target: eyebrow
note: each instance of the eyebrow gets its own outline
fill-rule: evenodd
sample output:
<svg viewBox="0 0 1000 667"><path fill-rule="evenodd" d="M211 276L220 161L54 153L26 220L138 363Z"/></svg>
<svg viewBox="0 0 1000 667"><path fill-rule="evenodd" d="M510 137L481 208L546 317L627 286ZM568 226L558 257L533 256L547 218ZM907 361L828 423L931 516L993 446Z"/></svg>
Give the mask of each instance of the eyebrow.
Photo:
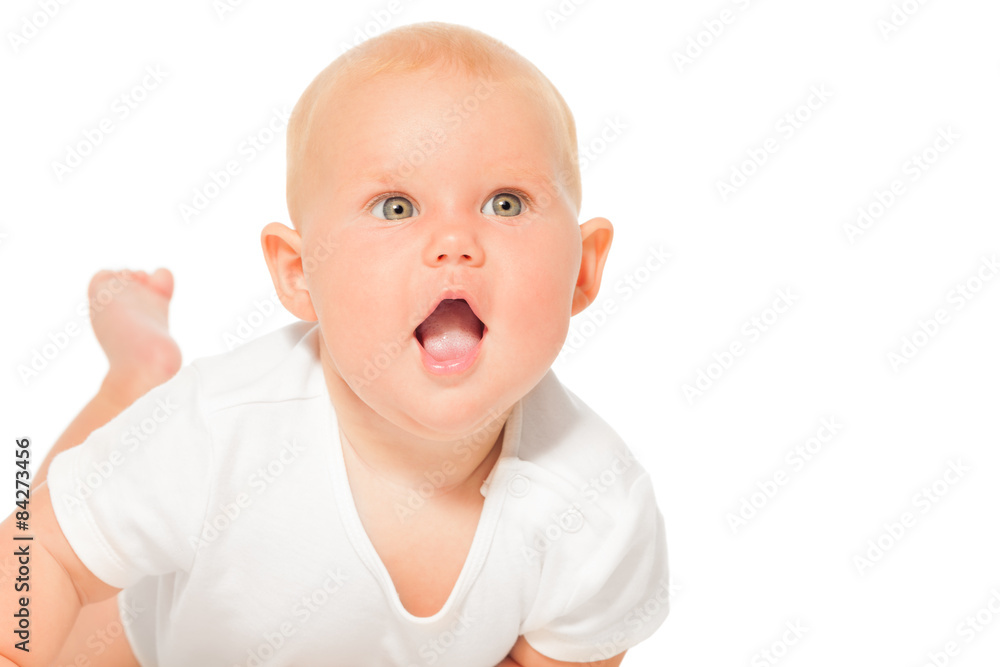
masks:
<svg viewBox="0 0 1000 667"><path fill-rule="evenodd" d="M550 173L543 171L539 171L532 169L522 169L504 168L502 176L506 178L523 179L536 182L540 184L547 184L551 182L557 181L555 172Z"/></svg>
<svg viewBox="0 0 1000 667"><path fill-rule="evenodd" d="M558 183L557 172L540 171L533 169L518 169L499 165L499 178L515 181L525 181L536 183L541 186L547 186L553 183ZM384 168L366 169L356 174L358 180L383 184L389 187L396 185L398 181L407 178L401 174L401 169L406 163L402 161L392 169Z"/></svg>

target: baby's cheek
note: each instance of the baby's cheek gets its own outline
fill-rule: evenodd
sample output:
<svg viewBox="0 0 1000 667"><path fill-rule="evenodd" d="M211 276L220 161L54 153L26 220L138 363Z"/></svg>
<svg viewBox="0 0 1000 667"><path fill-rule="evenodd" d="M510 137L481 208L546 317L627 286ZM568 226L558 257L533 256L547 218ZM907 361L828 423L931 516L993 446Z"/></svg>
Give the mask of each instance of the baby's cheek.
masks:
<svg viewBox="0 0 1000 667"><path fill-rule="evenodd" d="M519 314L515 329L523 339L522 344L529 346L535 351L530 357L544 360L554 351L560 349L568 331L569 314L563 289L558 289L553 285L548 290L536 289L533 293L533 298L529 306L525 307ZM524 326L524 322L531 322L532 326Z"/></svg>

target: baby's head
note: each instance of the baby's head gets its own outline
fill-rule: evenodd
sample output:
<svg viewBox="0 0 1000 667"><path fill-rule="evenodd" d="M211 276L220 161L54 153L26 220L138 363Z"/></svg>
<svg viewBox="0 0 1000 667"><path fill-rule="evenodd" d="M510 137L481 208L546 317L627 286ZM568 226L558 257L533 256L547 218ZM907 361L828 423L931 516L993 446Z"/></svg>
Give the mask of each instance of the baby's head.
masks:
<svg viewBox="0 0 1000 667"><path fill-rule="evenodd" d="M466 27L435 23L413 25L389 31L342 55L315 78L298 102L289 121L287 198L293 229L274 222L265 227L261 240L277 293L287 309L301 319L320 323L323 369L332 391L348 390L379 416L415 435L433 440L466 436L490 416L503 413L537 384L555 360L567 335L570 317L585 308L596 296L612 236L612 225L602 217L578 224L581 194L574 121L560 94L532 64L496 40Z"/></svg>

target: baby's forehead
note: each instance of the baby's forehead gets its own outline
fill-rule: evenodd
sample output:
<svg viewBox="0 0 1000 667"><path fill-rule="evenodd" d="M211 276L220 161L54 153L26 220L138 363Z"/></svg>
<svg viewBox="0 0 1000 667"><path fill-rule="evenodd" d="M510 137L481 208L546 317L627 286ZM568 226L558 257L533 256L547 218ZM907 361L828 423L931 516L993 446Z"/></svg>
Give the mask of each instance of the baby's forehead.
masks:
<svg viewBox="0 0 1000 667"><path fill-rule="evenodd" d="M540 110L555 116L563 115L545 89L551 85L540 74L527 68L507 67L486 72L467 69L455 63L430 63L417 67L382 69L373 74L346 70L331 78L315 96L313 114L321 109L329 113L336 113L343 103L374 88L383 88L388 94L392 85L420 86L425 80L446 85L421 87L418 93L422 101L437 101L443 104L459 104L458 113L471 113L498 90L523 95L531 108L525 111L534 112ZM386 99L386 104L393 104L398 109L403 110L412 99Z"/></svg>
<svg viewBox="0 0 1000 667"><path fill-rule="evenodd" d="M350 189L357 182L380 182L397 187L414 173L433 174L442 161L485 158L493 175L505 174L509 178L553 182L567 155L565 132L561 132L559 115L539 98L519 76L489 77L461 70L425 69L419 71L385 72L363 80L342 80L327 91L328 95L317 101L317 124L311 133L313 166L331 175L331 183Z"/></svg>
<svg viewBox="0 0 1000 667"><path fill-rule="evenodd" d="M327 132L348 133L353 128L337 127L335 118L354 98L381 82L393 79L408 81L432 77L436 80L460 82L455 88L438 86L418 91L424 104L435 104L431 94L446 97L441 91L447 91L453 98L438 100L443 105L466 103L473 107L493 88L515 92L526 105L514 113L531 114L541 119L550 135L545 143L555 147L570 189L578 202L580 189L575 126L572 115L565 101L544 74L526 59L496 40L462 27L427 24L406 27L385 33L344 54L320 73L305 91L293 111L288 127L288 190L290 213L298 200L302 183L308 181L310 156L328 152L318 139ZM386 120L393 123L407 122L405 112ZM390 100L386 102L405 109L406 100Z"/></svg>
<svg viewBox="0 0 1000 667"><path fill-rule="evenodd" d="M346 104L365 95L381 94L386 105L392 107L400 118L405 117L405 111L416 103L441 105L463 103L468 107L476 108L497 90L526 90L531 87L524 77L515 74L487 75L447 66L428 66L417 69L382 71L374 75L360 75L348 72L334 80L318 95L315 103L318 111L335 114ZM396 93L394 88L407 91Z"/></svg>
<svg viewBox="0 0 1000 667"><path fill-rule="evenodd" d="M290 122L289 139L308 145L311 156L324 155L324 162L335 157L331 154L349 147L367 149L373 137L385 135L404 135L412 143L443 141L468 125L466 120L474 115L485 124L510 132L512 128L558 154L560 163L575 152L575 134L558 107L543 91L543 84L528 70L511 68L487 73L471 71L453 63L435 63L416 68L383 69L373 75L347 70L329 80L315 95L309 106L300 110L305 123ZM398 144L393 149L400 151L416 150L417 146ZM492 109L498 101L504 101L502 114Z"/></svg>

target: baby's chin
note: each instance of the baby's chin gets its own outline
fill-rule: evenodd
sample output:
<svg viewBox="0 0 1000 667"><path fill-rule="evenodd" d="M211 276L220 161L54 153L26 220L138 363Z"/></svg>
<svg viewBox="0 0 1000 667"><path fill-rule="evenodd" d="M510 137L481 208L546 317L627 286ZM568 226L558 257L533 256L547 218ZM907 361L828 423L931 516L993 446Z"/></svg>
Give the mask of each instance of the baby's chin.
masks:
<svg viewBox="0 0 1000 667"><path fill-rule="evenodd" d="M457 384L449 388L423 388L413 391L403 383L390 387L369 386L362 389L359 397L377 412L414 436L423 439L445 442L470 437L497 423L521 397L519 389L498 384L491 379L477 379L468 382Z"/></svg>

